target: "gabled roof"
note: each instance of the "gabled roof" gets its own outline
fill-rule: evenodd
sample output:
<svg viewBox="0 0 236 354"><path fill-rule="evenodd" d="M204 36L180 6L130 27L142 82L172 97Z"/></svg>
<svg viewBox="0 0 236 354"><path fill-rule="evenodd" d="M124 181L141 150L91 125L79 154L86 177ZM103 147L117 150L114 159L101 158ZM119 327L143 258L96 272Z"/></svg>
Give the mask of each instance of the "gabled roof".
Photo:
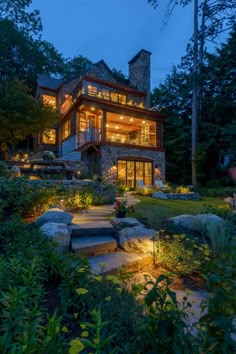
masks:
<svg viewBox="0 0 236 354"><path fill-rule="evenodd" d="M54 90L56 91L60 86L62 84L62 80L60 79L53 78L48 75L43 74L39 74L38 76L38 80L37 80L39 88L40 87L44 87L49 89Z"/></svg>

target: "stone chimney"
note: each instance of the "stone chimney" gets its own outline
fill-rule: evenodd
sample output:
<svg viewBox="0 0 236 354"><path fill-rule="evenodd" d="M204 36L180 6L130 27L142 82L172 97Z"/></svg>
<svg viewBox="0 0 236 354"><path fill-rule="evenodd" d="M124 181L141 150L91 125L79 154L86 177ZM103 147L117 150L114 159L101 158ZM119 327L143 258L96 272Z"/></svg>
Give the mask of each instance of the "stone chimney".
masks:
<svg viewBox="0 0 236 354"><path fill-rule="evenodd" d="M150 62L151 52L141 49L129 62L129 76L130 84L138 89L147 93L147 98L146 96L145 104L146 108L150 108Z"/></svg>

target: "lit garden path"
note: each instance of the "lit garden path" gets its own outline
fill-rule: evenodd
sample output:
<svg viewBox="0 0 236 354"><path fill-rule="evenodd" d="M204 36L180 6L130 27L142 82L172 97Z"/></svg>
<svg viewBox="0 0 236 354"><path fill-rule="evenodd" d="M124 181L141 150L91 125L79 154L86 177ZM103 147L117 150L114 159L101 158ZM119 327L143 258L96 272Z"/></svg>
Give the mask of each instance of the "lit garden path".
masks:
<svg viewBox="0 0 236 354"><path fill-rule="evenodd" d="M111 204L98 206L92 206L88 211L84 212L80 212L72 213L74 215L73 222L74 223L82 224L87 223L94 222L98 223L101 221L106 221L112 218L112 213L114 213L114 209L115 203ZM127 205L134 205L140 201L132 194L132 192L128 192L121 198L117 198L117 200L124 199L128 200L127 201Z"/></svg>

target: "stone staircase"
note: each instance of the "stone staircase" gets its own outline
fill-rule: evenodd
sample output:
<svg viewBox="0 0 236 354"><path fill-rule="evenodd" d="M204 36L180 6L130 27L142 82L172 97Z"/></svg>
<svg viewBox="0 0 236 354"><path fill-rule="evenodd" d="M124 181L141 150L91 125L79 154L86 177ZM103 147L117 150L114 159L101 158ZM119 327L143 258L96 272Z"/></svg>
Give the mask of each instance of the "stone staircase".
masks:
<svg viewBox="0 0 236 354"><path fill-rule="evenodd" d="M114 212L114 204L112 205L105 205L93 207L84 213L75 213L71 227L71 250L75 253L89 256L89 261L92 271L97 274L107 272L114 272L117 268L122 267L129 271L138 267L145 262L145 257L135 254L123 252L118 246L116 238L116 231L109 220ZM127 204L129 205L137 203L138 201L132 194L128 194L127 199ZM150 258L146 261L150 262Z"/></svg>
<svg viewBox="0 0 236 354"><path fill-rule="evenodd" d="M71 225L71 250L76 253L93 256L103 253L107 253L116 251L117 247L117 243L115 239L115 230L109 221L103 220L104 221L100 221L90 222L81 223L80 225L75 223Z"/></svg>
<svg viewBox="0 0 236 354"><path fill-rule="evenodd" d="M81 152L77 151L73 151L61 157L61 160L66 161L71 161L80 162L81 160Z"/></svg>

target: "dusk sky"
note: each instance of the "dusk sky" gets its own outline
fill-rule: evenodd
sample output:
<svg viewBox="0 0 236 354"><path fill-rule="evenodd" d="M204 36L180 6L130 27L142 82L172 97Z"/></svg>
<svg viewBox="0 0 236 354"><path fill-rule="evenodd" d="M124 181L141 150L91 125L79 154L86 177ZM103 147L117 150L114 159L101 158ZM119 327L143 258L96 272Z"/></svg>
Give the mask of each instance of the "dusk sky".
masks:
<svg viewBox="0 0 236 354"><path fill-rule="evenodd" d="M82 55L94 62L104 59L110 68L114 67L128 75L128 62L141 48L152 52L151 63L151 70L152 88L162 82L174 64L178 64L185 52L187 43L192 34L193 26L192 4L184 8L177 6L167 26L163 29L163 19L167 1L160 1L163 6L156 10L145 0L69 0L65 1L57 0L33 0L33 6L40 10L43 26L43 39L47 40L53 44L60 53L67 57Z"/></svg>

